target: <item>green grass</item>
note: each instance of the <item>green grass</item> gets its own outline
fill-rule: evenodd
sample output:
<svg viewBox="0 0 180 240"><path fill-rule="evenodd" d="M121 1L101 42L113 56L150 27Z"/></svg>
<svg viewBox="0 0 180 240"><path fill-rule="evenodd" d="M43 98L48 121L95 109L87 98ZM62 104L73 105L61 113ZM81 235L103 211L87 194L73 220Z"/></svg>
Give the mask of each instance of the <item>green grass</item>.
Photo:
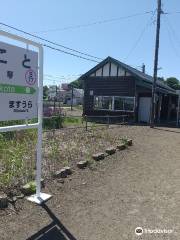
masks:
<svg viewBox="0 0 180 240"><path fill-rule="evenodd" d="M35 149L36 142L37 136L37 131L35 130L28 130L24 131L18 132L13 132L14 135L10 136L10 134L0 134L0 185L0 189L11 187L11 186L16 185L24 178L24 175L28 177L33 177L34 171L34 167L32 163L36 164L35 163L35 153L33 149ZM32 165L32 166L27 168L28 162Z"/></svg>
<svg viewBox="0 0 180 240"><path fill-rule="evenodd" d="M82 117L63 117L63 127L74 126L82 126L83 125L82 122Z"/></svg>
<svg viewBox="0 0 180 240"><path fill-rule="evenodd" d="M78 110L83 110L83 106L81 105L77 105L73 107Z"/></svg>
<svg viewBox="0 0 180 240"><path fill-rule="evenodd" d="M45 130L50 129L59 129L63 127L63 118L60 116L52 116L54 117L47 118L43 118L43 127Z"/></svg>

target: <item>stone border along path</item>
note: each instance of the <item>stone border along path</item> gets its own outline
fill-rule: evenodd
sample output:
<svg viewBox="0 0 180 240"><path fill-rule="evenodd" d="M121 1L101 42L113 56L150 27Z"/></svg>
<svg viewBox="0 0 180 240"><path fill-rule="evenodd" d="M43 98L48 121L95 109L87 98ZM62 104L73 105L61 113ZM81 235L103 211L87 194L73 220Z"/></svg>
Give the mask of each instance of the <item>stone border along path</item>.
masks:
<svg viewBox="0 0 180 240"><path fill-rule="evenodd" d="M122 143L119 144L115 147L110 147L105 150L105 152L108 154L106 155L103 153L97 153L92 155L92 159L96 161L99 161L104 159L108 156L116 153L116 150L120 150L119 151L123 150L127 148L127 146L132 146L132 139L122 139ZM72 168L67 166L55 172L54 177L55 178L59 179L60 178L66 178L73 173ZM24 185L21 189L22 194L24 194L24 196L27 196L35 193L35 183L34 181ZM1 193L0 196L0 209L3 209L8 207L8 203L9 201L11 202L13 200L9 200L8 197L5 193ZM88 160L84 160L77 163L77 167L80 169L84 169L85 168L90 164ZM43 189L45 186L44 179L41 180L42 186ZM19 197L15 198L13 198L17 200L18 198Z"/></svg>
<svg viewBox="0 0 180 240"><path fill-rule="evenodd" d="M92 159L96 161L96 162L104 159L110 155L112 155L116 153L116 150L120 150L118 151L125 150L128 146L132 146L133 142L132 139L123 139L124 141L124 143L121 143L116 146L116 148L114 147L110 147L105 150L105 152L108 154L106 155L103 153L97 153L92 155ZM70 167L66 167L56 172L55 177L58 178L65 178L69 175L73 173L72 172L71 170L69 174L65 169L67 168L70 169ZM88 160L84 160L77 163L77 167L80 169L84 169L90 164Z"/></svg>

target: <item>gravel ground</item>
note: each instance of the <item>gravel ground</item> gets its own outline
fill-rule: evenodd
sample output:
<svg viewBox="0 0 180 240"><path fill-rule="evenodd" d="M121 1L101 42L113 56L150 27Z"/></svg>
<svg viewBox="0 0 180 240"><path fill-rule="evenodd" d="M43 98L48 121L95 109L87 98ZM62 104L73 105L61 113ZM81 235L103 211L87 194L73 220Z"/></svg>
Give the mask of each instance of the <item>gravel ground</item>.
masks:
<svg viewBox="0 0 180 240"><path fill-rule="evenodd" d="M72 176L67 178L63 184L55 180L46 184L44 191L52 194L53 198L46 203L43 207L36 206L24 200L19 200L16 204L17 214L14 210L0 211L1 220L0 235L0 239L11 239L16 240L31 239L90 240L104 240L165 239L180 239L180 150L179 146L180 142L180 130L171 128L150 129L149 127L137 126L123 126L107 130L113 135L120 131L123 136L128 136L133 139L134 145L125 151L119 152L94 165L92 169L78 170ZM141 236L136 236L134 232L136 227L141 227L144 229L167 229L172 230L172 233L150 233L145 233Z"/></svg>

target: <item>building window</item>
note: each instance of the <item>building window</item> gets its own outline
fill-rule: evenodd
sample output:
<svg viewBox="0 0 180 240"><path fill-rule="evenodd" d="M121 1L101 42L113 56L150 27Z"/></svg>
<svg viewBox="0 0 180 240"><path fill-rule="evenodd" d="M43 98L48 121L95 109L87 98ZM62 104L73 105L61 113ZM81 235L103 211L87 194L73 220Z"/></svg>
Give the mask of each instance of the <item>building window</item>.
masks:
<svg viewBox="0 0 180 240"><path fill-rule="evenodd" d="M124 103L122 98L120 97L114 97L114 110L123 110L124 108Z"/></svg>
<svg viewBox="0 0 180 240"><path fill-rule="evenodd" d="M124 111L134 111L134 97L114 97L114 111L118 110L121 111L119 110Z"/></svg>
<svg viewBox="0 0 180 240"><path fill-rule="evenodd" d="M135 102L135 97L131 97L113 96L95 96L94 99L94 109L97 110L102 110L119 111L134 112Z"/></svg>
<svg viewBox="0 0 180 240"><path fill-rule="evenodd" d="M101 110L112 110L112 97L102 96L95 96L94 99L94 108L98 110L98 109Z"/></svg>

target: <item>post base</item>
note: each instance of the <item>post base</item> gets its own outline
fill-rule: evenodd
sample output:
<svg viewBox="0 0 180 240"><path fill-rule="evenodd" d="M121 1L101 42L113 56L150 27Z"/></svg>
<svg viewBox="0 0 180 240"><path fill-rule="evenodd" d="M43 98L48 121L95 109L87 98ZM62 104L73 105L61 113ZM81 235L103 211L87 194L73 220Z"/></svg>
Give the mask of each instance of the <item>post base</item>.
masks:
<svg viewBox="0 0 180 240"><path fill-rule="evenodd" d="M37 204L40 205L45 202L49 200L52 196L48 194L44 193L40 193L40 194L39 198L36 194L34 195L30 195L32 196L27 197L27 200Z"/></svg>

